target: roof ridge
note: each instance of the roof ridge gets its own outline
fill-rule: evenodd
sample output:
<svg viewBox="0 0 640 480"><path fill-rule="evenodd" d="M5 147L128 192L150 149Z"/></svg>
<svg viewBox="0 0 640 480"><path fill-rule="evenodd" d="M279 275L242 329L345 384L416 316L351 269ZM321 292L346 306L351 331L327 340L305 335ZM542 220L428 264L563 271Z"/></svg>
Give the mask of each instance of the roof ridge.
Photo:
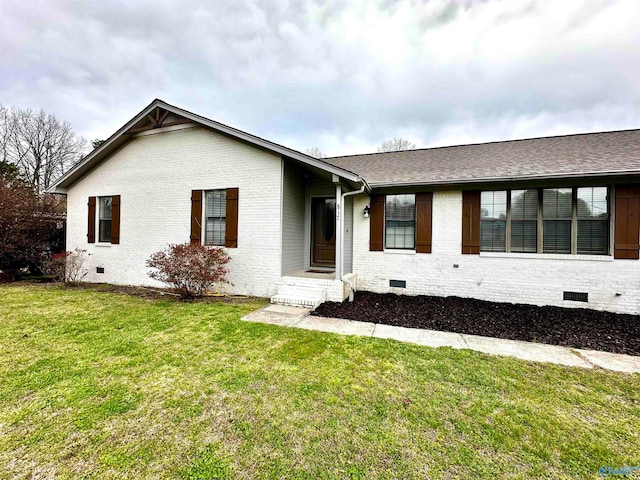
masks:
<svg viewBox="0 0 640 480"><path fill-rule="evenodd" d="M521 142L537 140L556 139L570 137L616 133L640 131L640 128L625 129L594 132L585 132L568 134L554 135L505 140L497 140L485 142L481 142L433 147L428 147L388 152L374 152L359 154L342 155L323 158L326 160L340 159L342 158L381 155L395 155L410 152L415 152L431 150L436 150L454 148L475 146L497 144Z"/></svg>

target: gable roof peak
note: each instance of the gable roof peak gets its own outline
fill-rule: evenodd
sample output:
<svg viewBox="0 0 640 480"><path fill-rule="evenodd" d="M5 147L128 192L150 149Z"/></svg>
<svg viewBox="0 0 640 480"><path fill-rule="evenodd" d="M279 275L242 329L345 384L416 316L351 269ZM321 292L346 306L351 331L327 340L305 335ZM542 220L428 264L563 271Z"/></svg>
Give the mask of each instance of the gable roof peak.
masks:
<svg viewBox="0 0 640 480"><path fill-rule="evenodd" d="M321 159L317 159L301 152L286 147L183 109L170 104L159 98L155 99L99 146L76 164L51 186L48 191L58 193L66 193L66 189L82 177L131 138L130 134L161 127L170 126L187 123L194 123L217 132L266 150L283 156L338 176L356 184L367 184L360 176L348 170L334 165ZM179 119L164 123L170 113ZM150 114L157 109L155 117ZM159 109L165 110L161 115Z"/></svg>

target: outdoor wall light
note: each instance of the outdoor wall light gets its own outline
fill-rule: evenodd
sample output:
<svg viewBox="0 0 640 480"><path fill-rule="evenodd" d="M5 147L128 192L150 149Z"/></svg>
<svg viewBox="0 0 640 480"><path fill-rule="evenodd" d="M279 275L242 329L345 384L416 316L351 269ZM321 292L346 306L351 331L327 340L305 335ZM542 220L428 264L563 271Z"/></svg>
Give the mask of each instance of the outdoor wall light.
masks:
<svg viewBox="0 0 640 480"><path fill-rule="evenodd" d="M363 213L364 218L369 218L370 214L370 208L367 204L367 206L365 206Z"/></svg>

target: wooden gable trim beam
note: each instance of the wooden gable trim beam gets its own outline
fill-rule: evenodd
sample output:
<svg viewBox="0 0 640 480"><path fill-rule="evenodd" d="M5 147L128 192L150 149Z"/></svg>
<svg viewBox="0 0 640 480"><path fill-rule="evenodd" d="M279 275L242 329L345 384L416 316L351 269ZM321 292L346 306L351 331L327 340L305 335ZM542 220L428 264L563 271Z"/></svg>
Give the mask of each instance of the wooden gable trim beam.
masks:
<svg viewBox="0 0 640 480"><path fill-rule="evenodd" d="M152 130L156 128L160 128L161 127L156 127L149 125L149 126L134 128L136 129L131 129L124 134L127 135L131 135L142 132ZM196 123L192 121L184 119L186 120L179 120L165 123L161 125L162 128L180 125L187 124L191 124Z"/></svg>
<svg viewBox="0 0 640 480"><path fill-rule="evenodd" d="M158 126L162 126L169 113L169 112L165 110L163 114L160 117L158 121Z"/></svg>

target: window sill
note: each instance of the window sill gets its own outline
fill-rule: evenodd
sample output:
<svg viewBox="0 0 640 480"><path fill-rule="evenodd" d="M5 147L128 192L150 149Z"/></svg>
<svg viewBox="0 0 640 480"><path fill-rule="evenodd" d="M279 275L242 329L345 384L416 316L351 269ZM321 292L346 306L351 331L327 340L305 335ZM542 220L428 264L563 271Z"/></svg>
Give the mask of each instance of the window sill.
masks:
<svg viewBox="0 0 640 480"><path fill-rule="evenodd" d="M611 255L595 255L575 254L577 255L569 254L550 254L528 253L487 252L481 252L479 256L490 258L513 258L539 260L556 260L585 261L608 262L612 262L615 258Z"/></svg>
<svg viewBox="0 0 640 480"><path fill-rule="evenodd" d="M393 254L408 255L412 255L416 254L416 250L404 249L384 249L384 253L387 254Z"/></svg>
<svg viewBox="0 0 640 480"><path fill-rule="evenodd" d="M98 247L111 247L112 245L111 243L101 242L96 242L94 245Z"/></svg>

